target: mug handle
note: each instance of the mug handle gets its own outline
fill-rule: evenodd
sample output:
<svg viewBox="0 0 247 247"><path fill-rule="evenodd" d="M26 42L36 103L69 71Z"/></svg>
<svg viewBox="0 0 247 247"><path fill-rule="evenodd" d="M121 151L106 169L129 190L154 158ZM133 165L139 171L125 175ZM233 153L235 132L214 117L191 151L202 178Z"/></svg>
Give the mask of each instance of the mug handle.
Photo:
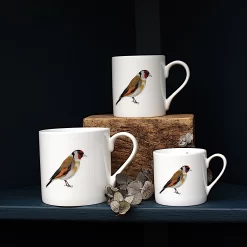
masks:
<svg viewBox="0 0 247 247"><path fill-rule="evenodd" d="M138 143L135 137L131 134L127 132L121 132L114 134L109 140L109 148L111 153L114 149L114 145L117 138L121 136L125 136L131 139L131 140L133 144L133 148L131 153L127 160L124 163L110 178L110 185L114 186L116 181L116 175L122 172L127 166L134 158L137 152L138 148Z"/></svg>
<svg viewBox="0 0 247 247"><path fill-rule="evenodd" d="M215 154L206 159L206 168L210 167L209 166L210 161L214 158L216 157L220 157L223 161L223 167L221 171L215 180L208 186L206 186L206 190L207 196L212 188L220 178L223 174L226 168L227 162L227 161L224 155L220 154Z"/></svg>
<svg viewBox="0 0 247 247"><path fill-rule="evenodd" d="M186 77L184 81L180 87L176 90L166 99L166 94L165 96L163 92L165 103L166 112L168 110L169 110L171 102L176 95L182 90L187 83L190 77L190 72L189 68L187 64L181 61L177 60L170 63L166 65L165 64L162 60L161 64L163 68L164 72L165 79L166 77L167 79L169 75L169 71L172 66L176 65L180 65L184 67L186 71Z"/></svg>

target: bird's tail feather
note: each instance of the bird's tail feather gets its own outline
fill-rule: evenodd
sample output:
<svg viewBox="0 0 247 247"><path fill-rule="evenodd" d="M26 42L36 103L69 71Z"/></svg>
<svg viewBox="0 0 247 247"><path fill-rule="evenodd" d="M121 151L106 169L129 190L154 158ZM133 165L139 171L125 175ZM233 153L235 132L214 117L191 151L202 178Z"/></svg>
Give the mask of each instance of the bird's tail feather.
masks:
<svg viewBox="0 0 247 247"><path fill-rule="evenodd" d="M167 187L162 187L164 188L159 192L162 193L166 188Z"/></svg>
<svg viewBox="0 0 247 247"><path fill-rule="evenodd" d="M48 186L53 180L51 178L50 180L47 184L46 187L48 187Z"/></svg>
<svg viewBox="0 0 247 247"><path fill-rule="evenodd" d="M123 97L119 97L118 101L116 102L116 106L122 98Z"/></svg>

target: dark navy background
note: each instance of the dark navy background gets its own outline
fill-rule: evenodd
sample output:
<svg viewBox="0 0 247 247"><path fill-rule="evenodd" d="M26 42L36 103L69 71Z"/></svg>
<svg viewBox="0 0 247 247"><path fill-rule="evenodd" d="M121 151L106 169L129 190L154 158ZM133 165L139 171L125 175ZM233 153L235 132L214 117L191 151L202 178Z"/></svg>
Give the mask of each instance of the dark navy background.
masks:
<svg viewBox="0 0 247 247"><path fill-rule="evenodd" d="M39 185L38 130L46 128L81 126L83 117L93 114L112 113L111 90L111 57L117 55L150 54L165 54L168 63L174 60L182 60L188 64L191 70L191 77L188 84L173 100L169 113L194 113L196 125L196 146L206 148L209 155L218 152L225 154L229 164L221 181L246 185L247 160L245 136L247 89L246 66L247 48L247 4L244 0L226 1L178 1L141 0L129 1L51 1L47 2L41 1L12 0L0 2L0 32L1 138L1 188ZM107 229L116 235L126 231L128 236L135 239L132 243L143 245L149 241L154 244L160 240L164 245L179 246L185 243L195 247L208 239L208 247L212 238L218 236L218 243L230 246L243 238L245 225L182 225L178 224L152 225L134 225L132 231L129 225L118 225L86 224L67 222L8 222L2 221L3 230L0 234L1 246L34 245L34 238L40 238L43 245L51 246L57 244L61 246L75 245L76 240L81 245L87 243L105 244L109 245L118 242L117 238L109 240L109 234L104 235L100 232ZM185 75L183 68L178 66L172 68L167 84L168 96L180 85ZM214 160L211 168L216 175L221 167L221 160ZM65 240L68 232L76 234L72 242ZM82 234L86 236L82 242Z"/></svg>

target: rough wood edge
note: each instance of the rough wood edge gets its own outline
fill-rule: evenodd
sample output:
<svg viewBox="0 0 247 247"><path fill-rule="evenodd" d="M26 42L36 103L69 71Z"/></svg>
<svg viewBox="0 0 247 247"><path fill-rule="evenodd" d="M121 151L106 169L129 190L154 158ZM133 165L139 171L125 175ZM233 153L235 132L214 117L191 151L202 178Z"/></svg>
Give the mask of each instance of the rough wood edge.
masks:
<svg viewBox="0 0 247 247"><path fill-rule="evenodd" d="M102 114L98 115L91 115L84 118L83 117L83 121L89 119L111 119L122 120L126 120L128 119L130 121L139 119L138 120L142 119L145 120L151 120L155 119L159 120L170 119L174 120L175 119L184 119L188 118L189 119L193 119L194 121L194 114L174 114L157 117L133 117L129 118L125 117L116 117L111 114Z"/></svg>

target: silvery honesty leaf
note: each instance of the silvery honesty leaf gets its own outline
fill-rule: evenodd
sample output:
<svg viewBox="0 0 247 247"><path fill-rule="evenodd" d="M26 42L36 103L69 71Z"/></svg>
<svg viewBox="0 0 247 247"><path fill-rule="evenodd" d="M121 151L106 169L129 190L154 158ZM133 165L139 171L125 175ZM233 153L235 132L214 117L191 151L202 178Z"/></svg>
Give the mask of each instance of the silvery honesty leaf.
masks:
<svg viewBox="0 0 247 247"><path fill-rule="evenodd" d="M127 176L127 184L128 184L133 181L130 177Z"/></svg>
<svg viewBox="0 0 247 247"><path fill-rule="evenodd" d="M124 215L122 214L126 214L126 213L130 208L130 204L126 201L122 201L118 204L120 204L118 213Z"/></svg>
<svg viewBox="0 0 247 247"><path fill-rule="evenodd" d="M141 189L143 185L141 181L139 181L135 180L135 181L130 182L127 187L128 193L128 195L135 195L136 193L140 193L140 189Z"/></svg>
<svg viewBox="0 0 247 247"><path fill-rule="evenodd" d="M115 192L113 198L114 201L122 201L123 199L123 197L121 193L119 192Z"/></svg>
<svg viewBox="0 0 247 247"><path fill-rule="evenodd" d="M185 147L187 145L187 141L185 136L181 136L179 142L179 146L181 147Z"/></svg>
<svg viewBox="0 0 247 247"><path fill-rule="evenodd" d="M116 175L116 180L117 184L121 185L126 184L127 184L128 177L124 174L120 173Z"/></svg>
<svg viewBox="0 0 247 247"><path fill-rule="evenodd" d="M112 200L111 199L111 198L108 197L107 199L107 203L109 206Z"/></svg>
<svg viewBox="0 0 247 247"><path fill-rule="evenodd" d="M148 180L151 180L152 172L151 171L147 169L143 169L142 171L144 175L145 175ZM144 184L144 183L143 182L143 184Z"/></svg>
<svg viewBox="0 0 247 247"><path fill-rule="evenodd" d="M105 187L105 188L113 191L118 191L118 189L117 188L112 186L113 185L108 185L106 186Z"/></svg>
<svg viewBox="0 0 247 247"><path fill-rule="evenodd" d="M111 198L113 198L113 192L109 186L106 186L105 189L105 195Z"/></svg>
<svg viewBox="0 0 247 247"><path fill-rule="evenodd" d="M124 200L129 203L131 204L134 198L134 196L133 195L125 197L125 199Z"/></svg>
<svg viewBox="0 0 247 247"><path fill-rule="evenodd" d="M124 196L122 197L126 197L128 194L127 190L121 190L120 188L119 192Z"/></svg>
<svg viewBox="0 0 247 247"><path fill-rule="evenodd" d="M111 190L114 192L118 191L118 188L116 187L114 187L110 185Z"/></svg>
<svg viewBox="0 0 247 247"><path fill-rule="evenodd" d="M110 206L113 212L118 213L120 208L120 203L117 201L113 200L110 204Z"/></svg>
<svg viewBox="0 0 247 247"><path fill-rule="evenodd" d="M208 183L212 183L211 182L213 178L212 172L209 167L207 170L207 177Z"/></svg>
<svg viewBox="0 0 247 247"><path fill-rule="evenodd" d="M189 133L188 132L185 136L186 140L188 144L192 142L193 138L193 134Z"/></svg>
<svg viewBox="0 0 247 247"><path fill-rule="evenodd" d="M144 200L148 199L152 196L154 191L154 187L152 183L150 181L146 181L143 186L141 190L142 199L144 199Z"/></svg>
<svg viewBox="0 0 247 247"><path fill-rule="evenodd" d="M141 184L144 184L146 180L147 182L148 178L144 175L143 171L140 171L137 176L136 179L137 180L141 182L143 183Z"/></svg>
<svg viewBox="0 0 247 247"><path fill-rule="evenodd" d="M120 185L120 190L126 190L127 188L127 184L124 184Z"/></svg>
<svg viewBox="0 0 247 247"><path fill-rule="evenodd" d="M134 194L134 197L131 203L132 205L136 205L141 203L142 199L142 195L141 192L137 192L139 193Z"/></svg>

